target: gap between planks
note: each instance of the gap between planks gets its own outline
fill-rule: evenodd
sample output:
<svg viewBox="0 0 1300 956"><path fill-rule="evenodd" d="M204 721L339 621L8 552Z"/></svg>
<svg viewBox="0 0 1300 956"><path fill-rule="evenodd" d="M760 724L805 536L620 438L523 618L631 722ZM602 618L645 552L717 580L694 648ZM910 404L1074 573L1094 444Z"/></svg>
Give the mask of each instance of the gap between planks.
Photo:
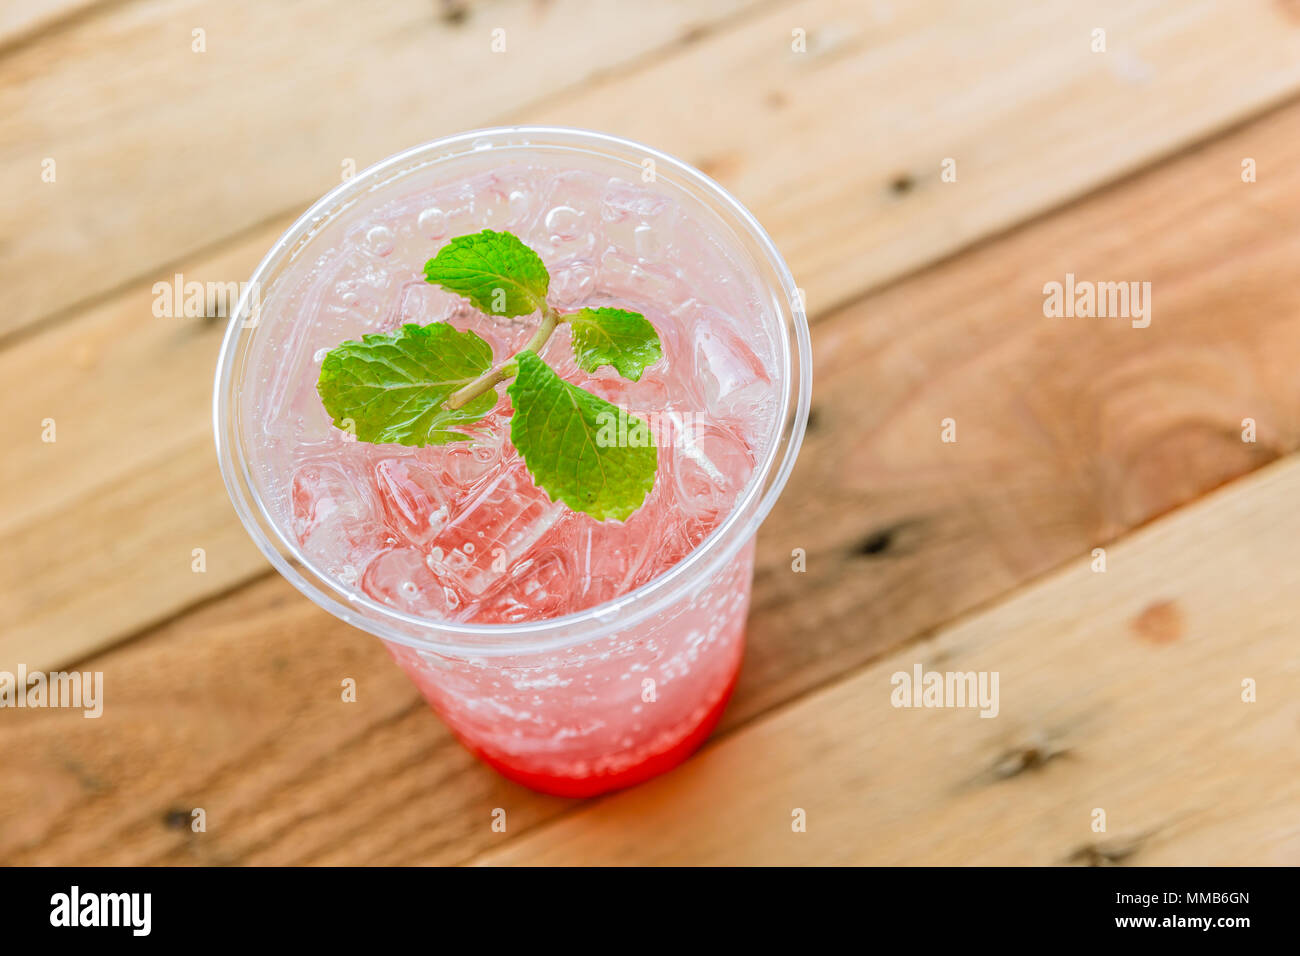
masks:
<svg viewBox="0 0 1300 956"><path fill-rule="evenodd" d="M1107 570L1097 574L1087 558L795 700L712 745L710 757L648 784L563 813L471 861L476 864L685 864L689 865L836 864L1040 865L1057 863L1284 864L1300 861L1300 834L1270 814L1300 801L1298 766L1265 769L1268 743L1251 752L1246 742L1293 739L1300 698L1300 657L1279 658L1298 608L1296 492L1300 490L1300 455L1292 455L1127 536L1107 550ZM928 670L1010 670L1016 684L1001 683L1001 719L979 720L974 711L892 709L890 673L910 673L918 661ZM1251 845L1234 848L1220 808L1236 796ZM1235 717L1202 744L1181 721L1227 711ZM1237 767L1272 799L1251 808L1230 768ZM791 831L791 808L808 808L808 833ZM1243 701L1244 677L1256 681L1258 704ZM1100 834L1091 826L1097 809L1108 809L1109 824ZM1168 773L1196 774L1205 762L1219 769L1194 780ZM1186 698L1205 699L1204 710L1187 714ZM1225 634L1243 632L1253 640L1224 645ZM1223 667L1227 650L1237 651L1240 668ZM907 742L875 742L891 735Z"/></svg>

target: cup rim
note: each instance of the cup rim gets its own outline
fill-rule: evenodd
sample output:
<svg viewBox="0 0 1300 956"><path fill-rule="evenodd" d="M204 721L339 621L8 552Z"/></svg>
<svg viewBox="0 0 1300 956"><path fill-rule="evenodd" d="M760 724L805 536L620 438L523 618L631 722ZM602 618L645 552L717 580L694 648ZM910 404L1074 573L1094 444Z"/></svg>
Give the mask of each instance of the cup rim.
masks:
<svg viewBox="0 0 1300 956"><path fill-rule="evenodd" d="M697 168L661 150L615 135L573 127L520 125L479 128L440 138L403 150L362 170L319 198L281 235L259 262L226 327L214 378L213 421L217 455L225 486L243 525L272 566L307 598L341 619L387 641L443 654L477 657L554 650L587 640L604 632L629 628L682 599L692 581L708 583L751 540L787 482L803 439L811 398L811 345L802 299L788 266L759 222L729 191ZM318 570L267 511L252 479L236 426L234 369L245 341L240 336L255 291L266 277L348 196L362 191L428 153L432 164L489 148L570 148L615 159L628 152L667 168L684 183L695 186L750 236L779 284L785 309L777 338L784 381L767 451L725 519L686 558L632 591L591 608L552 618L515 624L485 624L429 620L386 605ZM500 144L482 144L493 138L507 140Z"/></svg>

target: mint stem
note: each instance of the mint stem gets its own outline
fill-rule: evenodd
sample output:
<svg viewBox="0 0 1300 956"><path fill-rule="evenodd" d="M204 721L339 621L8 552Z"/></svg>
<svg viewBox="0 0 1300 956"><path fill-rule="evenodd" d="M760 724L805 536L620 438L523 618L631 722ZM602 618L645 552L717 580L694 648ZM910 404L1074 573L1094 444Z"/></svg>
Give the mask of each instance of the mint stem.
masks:
<svg viewBox="0 0 1300 956"><path fill-rule="evenodd" d="M509 360L481 375L449 396L445 403L445 407L452 410L460 409L480 395L516 374L518 352ZM542 321L528 342L521 351L530 351L537 354L546 343L561 320L561 316L548 305L544 305Z"/></svg>

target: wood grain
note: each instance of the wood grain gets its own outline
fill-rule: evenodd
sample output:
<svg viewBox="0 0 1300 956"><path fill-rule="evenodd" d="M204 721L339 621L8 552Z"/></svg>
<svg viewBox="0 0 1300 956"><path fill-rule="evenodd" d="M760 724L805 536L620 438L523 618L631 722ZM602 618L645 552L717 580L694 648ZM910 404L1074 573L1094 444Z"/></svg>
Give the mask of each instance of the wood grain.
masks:
<svg viewBox="0 0 1300 956"><path fill-rule="evenodd" d="M1075 558L1300 446L1300 289L1287 279L1300 255L1300 181L1282 171L1300 165L1300 108L1291 107L1188 155L879 293L816 325L813 426L783 499L762 530L746 674L735 709L760 712ZM1043 285L1071 273L1094 281L1151 281L1153 307L1150 327L1137 329L1126 319L1045 318ZM1244 155L1270 171L1250 185L1239 176ZM796 546L808 550L808 573L792 574L790 556ZM955 421L957 442L941 442L942 421ZM1253 419L1256 441L1242 442L1244 419Z"/></svg>
<svg viewBox="0 0 1300 956"><path fill-rule="evenodd" d="M507 837L492 830L494 808L506 810L507 835L526 828L564 805L506 782L471 758L434 716L376 639L368 638L309 603L279 577L268 577L88 663L82 669L103 672L103 716L93 720L69 710L6 710L0 723L0 749L6 754L7 772L0 779L0 864L259 864L456 862ZM343 702L343 680L355 680L356 703ZM192 830L194 809L204 810L206 831Z"/></svg>
<svg viewBox="0 0 1300 956"><path fill-rule="evenodd" d="M1299 447L1300 291L1284 278L1300 252L1300 106L1295 106L826 317L816 327L817 412L799 468L763 533L746 665L725 729L784 714L791 701L871 662L1167 511ZM496 806L508 811L508 839L568 808L501 783L452 744L375 642L322 613L277 578L268 577L84 666L104 670L113 707L99 723L63 714L10 712L0 727L0 746L24 757L0 782L0 858L20 861L423 862L463 860L503 839L485 824ZM1146 330L1110 320L1046 319L1041 286L1069 269L1084 277L1153 281L1154 309ZM1195 618L1178 593L1156 594L1132 616L1146 646L1178 646L1167 612L1147 613L1148 605L1175 599L1186 622ZM205 836L163 826L171 811L189 806L219 808ZM34 618L49 621L76 593L70 588L55 601L21 606L30 648L40 649ZM337 704L339 675L355 675L365 691L358 705ZM1085 621L1093 605L1056 595L1053 611ZM1254 185L1240 179L1240 157L1256 156L1262 175ZM71 373L47 383L52 397L80 387ZM158 603L181 579L165 576L148 595ZM957 420L957 443L940 443L940 421ZM1257 420L1258 442L1241 442L1240 419ZM789 569L794 547L808 549L808 572ZM190 576L188 543L170 574ZM208 567L234 560L222 547L212 547ZM846 788L860 773L842 760ZM5 565L19 595L20 565ZM134 481L146 481L148 457L137 466ZM1113 559L1107 580L1129 573ZM1269 825L1266 805L1250 826ZM175 387L196 370L178 367ZM227 507L215 490L206 506ZM386 783L366 790L367 774Z"/></svg>
<svg viewBox="0 0 1300 956"><path fill-rule="evenodd" d="M0 352L0 370L14 414L0 419L0 433L15 446L0 461L0 478L7 506L0 514L0 594L12 600L0 639L0 669L12 670L19 661L37 669L72 660L116 638L136 632L263 570L266 564L235 517L217 468L208 413L216 351L223 330L220 321L152 319L150 291L143 287L91 309L74 322L60 324L21 345ZM216 270L252 267L258 255L251 249L239 249L208 263ZM204 572L194 572L194 549L203 549ZM52 422L54 442L45 442L46 422Z"/></svg>
<svg viewBox="0 0 1300 956"><path fill-rule="evenodd" d="M736 191L773 234L820 311L1147 163L1300 90L1300 23L1275 2L1101 2L1083 8L1069 0L907 4L817 0L740 10L740 0L678 5L571 2L484 5L449 24L426 1L402 0L358 19L351 4L281 5L239 1L192 6L136 5L13 54L0 85L0 222L20 224L24 240L1 249L0 278L10 292L0 331L16 329L175 262L305 204L337 182L345 158L361 166L436 135L503 121L558 122L627 134L692 160ZM61 176L53 187L38 178L43 157L56 158ZM191 52L191 29L207 29L207 53ZM506 53L491 53L491 30L506 29ZM1092 30L1107 29L1107 52L1091 52ZM956 161L957 183L940 182L941 162ZM805 52L794 52L795 30L805 31ZM356 57L357 49L384 49L382 57ZM650 55L681 36L671 55Z"/></svg>
<svg viewBox="0 0 1300 956"><path fill-rule="evenodd" d="M150 313L152 282L178 271L193 279L235 280L245 277L288 220L274 219L217 251L181 261L143 282L134 284L50 327L28 335L0 353L0 388L11 413L0 420L0 439L9 451L0 467L7 498L17 504L0 517L0 597L14 610L13 621L0 636L0 664L22 660L33 666L49 666L90 653L173 614L195 601L263 571L265 566L246 542L217 484L208 443L208 382L220 331L216 324L154 319ZM607 79L569 100L565 114L521 114L515 118L579 121L584 114L596 125L613 124L629 102L650 102L640 128L615 127L665 144L712 169L773 220L769 223L795 256L801 276L834 276L811 285L813 313L825 317L827 305L900 270L910 269L952 250L952 236L959 233L968 239L1005 226L1003 208L1009 194L1019 194L1028 182L1039 208L1182 142L1192 126L1207 130L1229 111L1225 100L1211 98L1216 108L1180 112L1183 97L1199 102L1202 73L1184 74L1179 66L1172 71L1183 92L1154 95L1163 118L1148 117L1139 152L1128 152L1131 142L1116 145L1105 161L1088 152L1086 162L1071 166L1074 146L1057 154L1038 140L1043 124L1051 125L1062 104L1055 94L1037 93L1018 110L962 114L967 143L1021 142L1022 148L1003 153L971 152L977 161L959 168L979 174L889 196L888 233L871 233L879 208L864 209L855 197L864 196L863 168L884 179L892 163L890 149L878 149L879 134L905 116L930 116L936 127L928 133L916 127L920 119L909 120L907 142L937 142L955 130L957 119L916 100L905 114L878 98L869 98L864 107L868 121L853 113L851 135L840 144L804 140L796 152L789 145L804 113L768 103L766 120L746 112L751 101L743 97L714 123L686 122L679 133L668 133L663 89L702 89L706 73L726 64L718 82L730 85L732 75L747 76L756 84L774 68L765 55L751 52L781 22L781 49L788 49L788 11L782 10L736 27L744 35L736 41L728 29L702 37L672 58L673 69L650 64ZM1073 266L1069 253L1048 260L1037 238L1015 247L1015 262L1002 268L999 281L1008 281L1022 271L1034 280L996 290L986 278L989 260L955 274L957 286L932 289L933 276L842 312L842 317L818 332L818 392L823 421L839 418L833 431L813 435L797 483L817 491L807 508L795 504L795 524L773 524L771 554L788 555L791 547L809 547L834 557L805 586L822 593L819 615L829 624L845 613L853 614L863 568L873 564L853 554L866 538L903 520L897 540L905 542L920 526L912 519L943 511L929 520L935 548L966 548L997 515L969 508L949 490L942 462L931 460L929 443L914 445L915 459L901 459L888 477L873 462L895 453L904 433L887 427L876 415L924 385L928 404L912 404L906 410L929 431L938 427L922 416L949 415L957 399L934 389L924 371L931 367L975 369L977 374L1011 374L1030 384L1036 376L1054 379L1050 349L1076 347L1045 335L1048 327L1033 320L1039 308L1036 289ZM1050 542L1034 541L1025 555L1011 556L1006 543L997 544L992 562L968 579L952 578L952 572L928 564L930 554L898 564L897 580L920 573L937 576L931 583L944 597L943 612L954 612L989 594L988 580L997 580L994 593L1073 554L1089 539L1128 527L1294 445L1284 412L1277 414L1282 426L1269 431L1263 447L1219 460L1213 441L1193 468L1181 470L1165 491L1128 490L1122 464L1105 461L1100 442L1118 441L1123 452L1131 439L1111 433L1083 435L1091 461L1075 461L1071 468L1100 468L1099 474L1067 475L1079 497L1097 494L1090 481L1106 477L1112 488L1143 500L1093 502L1070 497L1071 513L1050 518ZM1250 137L1234 137L1228 151L1180 173L1182 189L1210 186L1222 225L1239 230L1242 242L1263 243L1266 263L1248 282L1245 295L1282 307L1290 292L1272 287L1268 270L1282 266L1290 249L1274 246L1281 225L1294 224L1296 210L1286 194L1295 186L1288 167L1297 154L1284 126L1298 115L1290 110L1251 128ZM785 95L844 103L865 80L850 64L860 61L869 64L874 83L884 88L909 89L913 71L919 70L915 39L943 22L943 8L924 6L931 20L918 24L912 11L870 29L892 53L886 56L876 44L834 45L845 23L855 22L845 7L815 4L792 8L821 31L811 33L810 61L781 65L780 70L808 71L783 75ZM1151 241L1144 225L1137 240L1127 212L1115 204L1087 228L1107 230L1102 240L1064 228L1052 241L1086 244L1101 269L1128 274L1126 257L1159 246L1172 271L1160 282L1185 298L1182 308L1195 310L1198 296L1216 295L1231 309L1238 293L1237 278L1220 273L1181 275L1178 257L1219 249L1221 228L1179 192L1177 209L1191 224L1177 220L1170 235ZM767 657L760 649L754 662L773 700L834 673L837 652L844 643L861 655L877 645L827 629L810 650L790 639L776 642L784 649ZM999 47L1002 59L986 61L965 78L990 102L1028 79L1020 73L1022 60L1037 44L1062 42L1060 21L1048 18L1021 23ZM1150 34L1152 47L1174 59L1158 38L1175 35L1190 43L1217 22L1219 8L1199 5L1172 19L1153 7L1140 7L1141 24L1120 32L1131 39ZM1076 114L1103 138L1110 135L1104 116L1132 93L1121 85L1076 79L1067 84ZM1244 31L1259 31L1262 51L1248 59L1252 68L1273 63L1270 44L1289 42L1287 30L1273 23L1263 8L1252 7L1222 25L1223 49L1236 50ZM1061 477L1045 461L1053 452L1034 431L1041 428L1023 406L1003 409L1040 464L1015 479L1035 483L1025 493L1051 501L1055 492L1045 489ZM826 168L815 178L818 188L833 189L838 199L829 206L863 210L854 227L825 219L822 205L784 207L792 183L805 183L809 155L826 157ZM1290 357L1286 344L1275 352L1253 340L1234 375L1278 409L1287 409L1290 392L1274 371L1256 384L1251 363L1261 356ZM786 558L770 558L762 570L760 599L778 609L768 618L773 634L797 634L781 610L789 592ZM907 350L890 351L892 366L873 371L875 396L870 410L856 412L858 369L884 351L880 335L897 337L906 332ZM1286 68L1232 87L1249 95L1233 108L1258 103L1290 82ZM170 524L144 533L140 514L117 506L126 501L146 502L157 499L170 502ZM839 469L866 467L865 473L890 481L894 498L881 497L874 488L840 487ZM1232 150L1258 155L1267 174L1249 188L1235 178L1241 160ZM716 146L728 129L743 146L741 161L718 164ZM1124 354L1157 338L1114 337L1114 330L1101 337L1084 336L1080 341L1106 341ZM928 618L905 591L894 598L908 629ZM973 380L962 384L966 402L982 402L997 383ZM855 437L864 421L875 421L887 446L866 444ZM195 547L206 548L209 572L199 576L190 571L190 555ZM53 417L61 436L56 446L40 442L42 421ZM1074 396L1065 396L1059 409L1040 402L1037 414L1048 417L1074 408ZM1010 342L1023 329L1032 331L1028 356L1020 356ZM1200 229L1200 249L1187 250L1177 241L1188 228ZM836 229L863 230L879 248L853 247L857 239ZM1197 390L1199 373L1170 358L1175 381L1188 374ZM994 349L983 365L961 361L973 350ZM993 17L985 24L961 22L962 30L1003 30ZM1281 312L1264 318L1253 311L1236 322L1256 323L1280 320ZM924 469L920 483L909 477L904 461L915 461ZM1118 353L1109 347L1093 354L1092 361L1111 362ZM44 579L38 589L29 586L31 566L41 567ZM979 464L987 485L1003 479L989 475L996 462ZM1148 214L1165 223L1173 223L1160 208L1150 205ZM814 113L819 133L832 120L828 114ZM753 122L767 131L765 137L750 141ZM821 236L825 241L801 244L796 235ZM1078 373L1084 377L1101 371L1085 362ZM888 647L899 632L884 631L881 644ZM817 541L806 530L813 525L827 534ZM850 522L838 519L846 506L857 517ZM1180 448L1169 444L1166 458L1171 462ZM1124 513L1116 520L1105 509L1115 506ZM888 574L870 576L872 581L896 581ZM1157 431L1165 425L1157 413L1151 425ZM909 496L911 487L923 488L925 497ZM890 258L902 247L912 250L900 259ZM810 672L791 666L790 653ZM879 314L893 317L873 324L869 318ZM978 335L978 345L968 346L966 335ZM1027 359L1028 371L1010 368ZM1119 23L1129 24L1129 14L1117 14ZM1001 322L1008 314L1020 317L1018 321ZM855 160L831 160L842 154ZM995 502L986 508L1007 510ZM856 448L857 460L845 458ZM913 237L928 236L919 246Z"/></svg>
<svg viewBox="0 0 1300 956"><path fill-rule="evenodd" d="M0 9L0 56L12 47L37 41L41 35L74 22L76 17L104 4L107 0L23 0L23 2L10 2Z"/></svg>
<svg viewBox="0 0 1300 956"><path fill-rule="evenodd" d="M910 646L726 738L678 773L591 806L484 855L481 862L519 864L989 864L1132 863L1148 865L1300 865L1300 754L1293 743L1300 718L1300 651L1294 637L1300 610L1300 459L1290 458L1109 548L1106 573L1095 573L1086 560L931 639ZM969 709L895 708L893 674L927 671L999 673L999 712L990 720ZM1157 603L1175 607L1183 623L1170 640L1151 642L1137 622ZM806 813L806 832L792 831L795 808ZM1094 810L1105 812L1105 832L1093 832ZM1255 682L1256 702L1242 699L1245 680Z"/></svg>
<svg viewBox="0 0 1300 956"><path fill-rule="evenodd" d="M0 281L11 285L0 333L88 300L290 211L297 211L339 182L347 160L358 170L405 147L485 124L537 98L552 98L604 71L622 68L689 35L705 32L743 10L750 0L675 0L669 3L615 5L597 0L566 0L542 6L522 3L440 4L424 0L389 0L358 15L355 3L338 0L288 4L241 0L205 0L199 3L132 3L12 50L0 64L0 235ZM57 182L41 181L43 159L56 160ZM493 53L493 30L504 30L505 51ZM202 31L203 52L194 51L196 29Z"/></svg>
<svg viewBox="0 0 1300 956"><path fill-rule="evenodd" d="M807 0L744 20L703 44L583 95L531 106L519 119L605 128L677 153L721 180L750 206L788 260L813 312L825 312L861 294L1186 146L1300 90L1300 17L1268 1L1173 3L1104 0L1083 5L1066 0L914 3ZM1106 30L1106 53L1091 52L1092 33ZM792 52L794 30L806 31L806 53ZM956 181L944 182L940 170L953 159Z"/></svg>

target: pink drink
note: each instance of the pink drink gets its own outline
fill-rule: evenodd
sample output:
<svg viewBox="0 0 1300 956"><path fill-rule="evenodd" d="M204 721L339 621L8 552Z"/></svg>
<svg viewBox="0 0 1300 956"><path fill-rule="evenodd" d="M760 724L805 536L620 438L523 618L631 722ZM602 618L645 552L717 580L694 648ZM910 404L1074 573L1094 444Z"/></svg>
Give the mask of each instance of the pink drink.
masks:
<svg viewBox="0 0 1300 956"><path fill-rule="evenodd" d="M753 561L752 532L713 555L703 543L760 490L759 471L776 456L789 404L787 332L762 276L689 195L637 166L586 151L524 146L504 130L447 160L409 167L390 180L370 170L342 206L310 226L265 289L255 327L232 331L226 350L243 345L236 427L252 496L280 539L276 551L330 586L332 610L377 633L455 733L477 754L509 776L546 791L585 796L645 779L685 757L716 724L739 670ZM642 312L658 331L665 357L632 383L608 368L585 374L574 363L567 325L562 325L540 353L561 375L650 423L659 458L655 485L642 507L625 522L600 522L555 502L534 484L508 437L510 404L503 385L495 412L471 428L473 441L420 448L357 442L331 424L315 388L324 352L343 341L413 323L446 322L484 337L500 363L522 348L540 319L491 317L421 278L424 265L450 238L486 228L511 231L540 254L551 276L550 303L563 311L606 304Z"/></svg>

